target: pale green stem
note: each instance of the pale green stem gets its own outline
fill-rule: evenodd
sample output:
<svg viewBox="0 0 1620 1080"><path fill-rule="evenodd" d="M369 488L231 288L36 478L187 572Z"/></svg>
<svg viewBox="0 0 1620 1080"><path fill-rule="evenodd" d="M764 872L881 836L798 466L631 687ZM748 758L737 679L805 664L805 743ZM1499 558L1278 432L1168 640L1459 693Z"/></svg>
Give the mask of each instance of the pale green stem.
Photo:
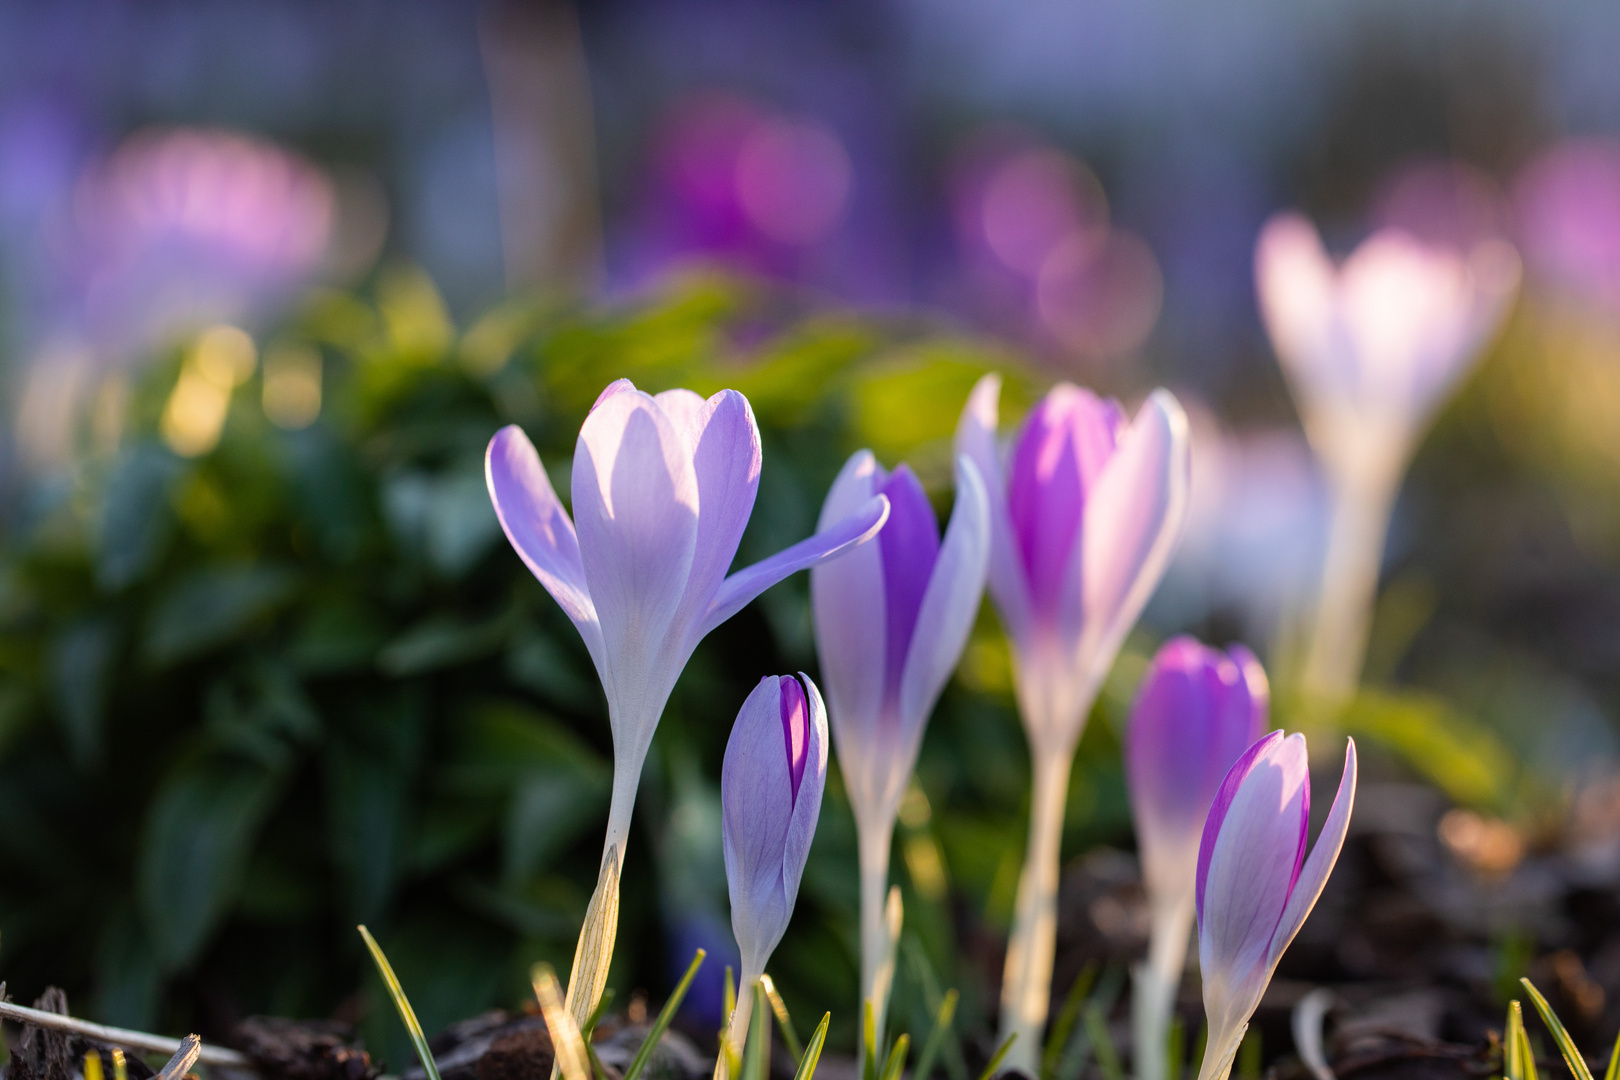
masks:
<svg viewBox="0 0 1620 1080"><path fill-rule="evenodd" d="M1057 891L1060 866L1061 841L1073 751L1072 744L1057 752L1044 751L1032 744L1033 776L1029 846L1019 883L1014 922L1007 952L1001 998L1001 1031L998 1042L1016 1034L1002 1067L1037 1075L1042 1035L1048 1011L1055 945Z"/></svg>
<svg viewBox="0 0 1620 1080"><path fill-rule="evenodd" d="M1238 1050L1249 1023L1245 1021L1233 1032L1211 1030L1207 1039L1205 1053L1198 1076L1198 1080L1228 1080Z"/></svg>
<svg viewBox="0 0 1620 1080"><path fill-rule="evenodd" d="M1194 916L1194 896L1190 891L1170 899L1153 901L1149 950L1147 960L1135 968L1133 1001L1134 1069L1136 1080L1168 1080L1169 1066L1166 1055L1169 1026L1183 969Z"/></svg>
<svg viewBox="0 0 1620 1080"><path fill-rule="evenodd" d="M752 970L745 966L738 987L736 1005L727 1028L727 1044L730 1049L730 1053L740 1059L744 1049L754 1001L753 988L763 974L763 970Z"/></svg>
<svg viewBox="0 0 1620 1080"><path fill-rule="evenodd" d="M1368 461L1330 471L1331 502L1329 532L1313 628L1304 674L1305 687L1331 705L1342 703L1353 695L1362 671L1385 542L1400 475L1399 464Z"/></svg>
<svg viewBox="0 0 1620 1080"><path fill-rule="evenodd" d="M887 1001L892 987L894 950L889 938L885 908L894 817L892 813L885 816L882 825L858 825L860 884L861 968L861 996L857 1016L864 1016L865 1003L871 1000L874 1014L876 1048L882 1048ZM863 1029L860 1037L862 1062L867 1051Z"/></svg>

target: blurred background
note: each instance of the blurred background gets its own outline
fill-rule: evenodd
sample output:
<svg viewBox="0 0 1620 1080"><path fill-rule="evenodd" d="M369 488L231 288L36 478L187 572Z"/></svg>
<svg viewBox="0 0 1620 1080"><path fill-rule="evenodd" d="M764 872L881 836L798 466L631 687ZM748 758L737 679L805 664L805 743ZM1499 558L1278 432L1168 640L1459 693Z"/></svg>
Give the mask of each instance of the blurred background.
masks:
<svg viewBox="0 0 1620 1080"><path fill-rule="evenodd" d="M1339 256L1384 224L1442 244L1497 237L1518 247L1525 283L1502 331L1422 443L1395 510L1361 699L1342 721L1371 751L1356 840L1283 975L1445 991L1435 1025L1473 1023L1463 1002L1495 1003L1511 967L1544 957L1571 1024L1612 1031L1620 993L1620 742L1620 8L1600 0L1174 4L1168 0L885 0L536 3L0 1L0 974L20 1001L61 984L77 1012L115 1024L218 1035L249 1013L340 1017L398 1069L409 1055L352 926L376 929L430 1032L492 1006L519 1006L535 959L566 967L594 875L611 758L602 702L581 642L504 542L483 489L481 451L499 424L522 423L564 493L575 431L602 385L626 375L647 389L736 387L752 399L766 438L761 497L740 557L750 560L810 533L828 481L855 448L912 463L947 512L950 434L968 389L983 370L1006 371L1005 421L1062 377L1136 403L1156 385L1172 387L1194 418L1194 515L1180 553L1089 726L1070 795L1059 990L1091 959L1117 972L1145 940L1116 737L1147 655L1172 632L1250 642L1269 662L1282 723L1322 551L1324 489L1255 307L1253 241L1271 213L1303 209ZM960 987L967 1058L982 1061L1025 830L1028 766L999 632L989 608L929 732L895 852L908 912L894 1017L917 1031L943 986ZM658 1003L697 945L712 953L685 1022L712 1032L730 938L718 839L718 764L735 709L760 675L814 667L803 576L775 588L700 647L664 719L642 787L612 986ZM853 827L834 776L798 912L774 972L800 1023L832 1008L834 1044L852 1045L857 961Z"/></svg>

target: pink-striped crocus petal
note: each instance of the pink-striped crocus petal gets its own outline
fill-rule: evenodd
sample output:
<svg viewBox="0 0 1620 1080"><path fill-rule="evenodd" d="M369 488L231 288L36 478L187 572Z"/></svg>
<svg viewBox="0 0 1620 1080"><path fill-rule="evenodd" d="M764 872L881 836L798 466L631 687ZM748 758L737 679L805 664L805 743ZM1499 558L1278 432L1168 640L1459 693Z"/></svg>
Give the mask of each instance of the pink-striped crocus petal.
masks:
<svg viewBox="0 0 1620 1080"><path fill-rule="evenodd" d="M1257 243L1255 261L1256 284L1262 317L1279 360L1295 387L1314 407L1350 392L1355 383L1355 358L1338 314L1338 272L1310 221L1296 212L1276 215L1263 227Z"/></svg>
<svg viewBox="0 0 1620 1080"><path fill-rule="evenodd" d="M1268 964L1273 968L1306 920L1319 897L1336 863L1345 839L1354 804L1358 770L1355 742L1351 738L1347 743L1345 762L1338 791L1323 828L1301 870L1283 913L1269 951Z"/></svg>
<svg viewBox="0 0 1620 1080"><path fill-rule="evenodd" d="M578 629L599 672L603 670L603 638L587 585L575 529L556 495L535 448L522 430L511 424L497 432L488 445L485 465L486 483L500 523L513 547Z"/></svg>
<svg viewBox="0 0 1620 1080"><path fill-rule="evenodd" d="M966 402L955 433L955 452L972 460L985 487L990 514L991 550L988 577L988 585L1008 635L1016 643L1025 641L1029 633L1031 601L1007 508L1006 471L997 441L1000 376L991 372L979 379Z"/></svg>
<svg viewBox="0 0 1620 1080"><path fill-rule="evenodd" d="M577 441L572 476L573 507L583 566L606 646L606 687L611 703L619 693L639 693L639 688L618 685L619 679L644 679L654 656L668 650L673 621L687 587L697 535L698 487L692 461L678 432L652 397L630 387L603 397L584 422Z"/></svg>
<svg viewBox="0 0 1620 1080"><path fill-rule="evenodd" d="M698 521L692 568L683 605L682 623L697 625L731 565L754 505L762 461L759 432L750 406L743 394L726 389L706 400L688 390L671 390L655 397L688 448L698 486Z"/></svg>
<svg viewBox="0 0 1620 1080"><path fill-rule="evenodd" d="M879 494L868 500L853 512L830 527L772 556L732 574L722 583L697 630L697 640L728 619L767 588L793 573L837 556L852 546L873 538L883 525L888 513L888 500Z"/></svg>
<svg viewBox="0 0 1620 1080"><path fill-rule="evenodd" d="M840 752L840 763L846 771L867 761L868 726L877 721L884 693L885 619L882 554L878 544L867 542L813 568L810 573L811 600L817 651ZM830 488L817 523L818 533L831 528L870 500L882 475L870 450L860 450L847 461ZM846 774L846 781L853 789L857 779Z"/></svg>
<svg viewBox="0 0 1620 1080"><path fill-rule="evenodd" d="M1180 405L1168 391L1156 390L1142 407L1089 495L1081 542L1064 587L1070 599L1058 610L1064 639L1081 643L1091 680L1099 682L1163 576L1185 524L1190 478L1188 421Z"/></svg>
<svg viewBox="0 0 1620 1080"><path fill-rule="evenodd" d="M977 615L989 565L990 533L988 497L977 469L971 460L963 456L957 458L955 504L919 613L903 671L899 693L899 714L909 730L906 736L913 755L923 727L944 686L957 665ZM908 776L911 770L909 761L903 771Z"/></svg>
<svg viewBox="0 0 1620 1080"><path fill-rule="evenodd" d="M1200 849L1197 899L1201 971L1230 997L1239 999L1262 990L1269 975L1269 949L1300 871L1309 819L1309 778L1305 741L1302 735L1282 737L1275 732L1243 755L1218 794Z"/></svg>
<svg viewBox="0 0 1620 1080"><path fill-rule="evenodd" d="M766 676L749 695L738 714L724 753L721 778L722 838L734 929L745 955L764 941L767 952L785 927L790 908L781 889L783 857L794 808L790 764L784 749L781 710L781 677Z"/></svg>
<svg viewBox="0 0 1620 1080"><path fill-rule="evenodd" d="M807 744L803 768L784 844L782 878L790 911L796 897L819 818L828 760L828 725L825 704L817 685L802 671L797 678L803 686L808 709Z"/></svg>

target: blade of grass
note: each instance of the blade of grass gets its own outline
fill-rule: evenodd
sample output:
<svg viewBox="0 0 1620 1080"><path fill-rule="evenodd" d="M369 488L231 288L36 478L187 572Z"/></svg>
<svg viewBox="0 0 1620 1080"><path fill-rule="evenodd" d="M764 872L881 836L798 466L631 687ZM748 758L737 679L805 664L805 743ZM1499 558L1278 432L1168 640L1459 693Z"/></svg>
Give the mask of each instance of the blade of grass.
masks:
<svg viewBox="0 0 1620 1080"><path fill-rule="evenodd" d="M115 1048L112 1052L114 1074L115 1080L128 1080L126 1060L124 1052L121 1048Z"/></svg>
<svg viewBox="0 0 1620 1080"><path fill-rule="evenodd" d="M673 991L655 1020L640 1048L623 1076L623 1080L637 1080L647 1065L665 1033L705 958L707 952L699 947L686 972Z"/></svg>
<svg viewBox="0 0 1620 1080"><path fill-rule="evenodd" d="M1125 1080L1117 1053L1107 1029L1104 1011L1097 1003L1091 1003L1084 1009L1084 1023L1099 1065L1106 1080Z"/></svg>
<svg viewBox="0 0 1620 1080"><path fill-rule="evenodd" d="M958 991L953 988L947 992L936 1014L933 1027L919 1054L912 1074L913 1080L927 1080L932 1071L933 1065L951 1032L951 1026L959 999Z"/></svg>
<svg viewBox="0 0 1620 1080"><path fill-rule="evenodd" d="M799 1062L795 1080L812 1080L828 1033L831 1015L829 1011L824 1016L812 1036L803 1056Z"/></svg>
<svg viewBox="0 0 1620 1080"><path fill-rule="evenodd" d="M1053 1080L1079 1080L1092 1054L1092 1042L1084 1024L1078 1026L1057 1068ZM1105 969L1088 1001L1101 1009L1104 1015L1111 1011L1126 981L1126 968L1122 965L1109 967Z"/></svg>
<svg viewBox="0 0 1620 1080"><path fill-rule="evenodd" d="M581 1030L582 1036L589 1046L592 1033L602 1017L614 999L615 993L611 988L603 991L602 995L594 1010L589 1017L585 1025Z"/></svg>
<svg viewBox="0 0 1620 1080"><path fill-rule="evenodd" d="M590 1080L591 1073L587 1049L572 1013L567 1009L555 972L548 964L540 963L531 968L531 981L553 1044L554 1052L553 1078L560 1071L565 1080Z"/></svg>
<svg viewBox="0 0 1620 1080"><path fill-rule="evenodd" d="M1063 1005L1051 1028L1041 1062L1040 1073L1041 1080L1051 1080L1065 1049L1085 998L1090 992L1099 970L1097 963L1093 961L1085 965L1072 983Z"/></svg>
<svg viewBox="0 0 1620 1080"><path fill-rule="evenodd" d="M1257 1028L1249 1027L1238 1048L1236 1073L1240 1080L1260 1080L1261 1072L1262 1052L1261 1031Z"/></svg>
<svg viewBox="0 0 1620 1080"><path fill-rule="evenodd" d="M880 1075L880 1080L899 1080L910 1049L910 1034L900 1034L896 1040L886 1060Z"/></svg>
<svg viewBox="0 0 1620 1080"><path fill-rule="evenodd" d="M795 1062L802 1057L804 1049L796 1035L786 1005L768 974L761 977L760 982L769 1001L786 1049Z"/></svg>
<svg viewBox="0 0 1620 1080"><path fill-rule="evenodd" d="M1179 1015L1172 1018L1166 1040L1166 1057L1168 1073L1167 1080L1182 1080L1185 1064L1185 1027L1182 1019Z"/></svg>
<svg viewBox="0 0 1620 1080"><path fill-rule="evenodd" d="M619 857L616 845L607 852L600 869L599 879L590 901L574 956L564 1002L580 1031L587 1031L603 993L615 944L619 910Z"/></svg>
<svg viewBox="0 0 1620 1080"><path fill-rule="evenodd" d="M926 1017L931 1020L936 1019L945 1000L940 981L936 975L924 949L914 933L903 937L903 946L914 977L923 992ZM959 1033L953 1028L947 1028L943 1046L936 1052L943 1055L945 1069L951 1080L969 1080L969 1073L963 1056Z"/></svg>
<svg viewBox="0 0 1620 1080"><path fill-rule="evenodd" d="M763 988L756 982L750 991L755 996L750 1022L750 1029L744 1050L741 1071L741 1080L767 1080L770 1054L770 1031L771 1017Z"/></svg>
<svg viewBox="0 0 1620 1080"><path fill-rule="evenodd" d="M591 1068L594 1080L608 1080L608 1075L590 1040L586 1037L583 1042Z"/></svg>
<svg viewBox="0 0 1620 1080"><path fill-rule="evenodd" d="M360 925L358 929L389 992L397 1011L409 1034L428 1080L440 1080L440 1076L423 1031L399 981L382 950L364 925ZM119 1071L123 1061L115 1057L115 1072ZM125 1080L124 1075L119 1075L116 1080ZM582 1076L576 1080L586 1080Z"/></svg>
<svg viewBox="0 0 1620 1080"><path fill-rule="evenodd" d="M1620 1080L1620 1035L1617 1036L1604 1080Z"/></svg>
<svg viewBox="0 0 1620 1080"><path fill-rule="evenodd" d="M1017 1036L1016 1032L1007 1037L994 1053L977 1080L992 1080L1000 1064L1010 1049Z"/></svg>
<svg viewBox="0 0 1620 1080"><path fill-rule="evenodd" d="M99 1052L95 1050L90 1050L84 1056L82 1070L83 1080L103 1080L104 1073Z"/></svg>
<svg viewBox="0 0 1620 1080"><path fill-rule="evenodd" d="M862 1080L876 1080L876 1060L877 1054L875 1021L873 1000L867 999L864 1008L862 1071Z"/></svg>
<svg viewBox="0 0 1620 1080"><path fill-rule="evenodd" d="M1593 1080L1592 1074L1583 1056L1575 1045L1571 1037L1546 1000L1527 978L1521 978L1520 982L1530 996L1538 1012L1553 1035L1572 1074L1579 1080Z"/></svg>

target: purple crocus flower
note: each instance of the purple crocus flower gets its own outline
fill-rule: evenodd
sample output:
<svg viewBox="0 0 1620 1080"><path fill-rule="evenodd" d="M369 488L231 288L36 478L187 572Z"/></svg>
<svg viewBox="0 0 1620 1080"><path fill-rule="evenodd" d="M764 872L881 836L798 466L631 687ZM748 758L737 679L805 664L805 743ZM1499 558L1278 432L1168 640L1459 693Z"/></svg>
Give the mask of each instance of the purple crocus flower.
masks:
<svg viewBox="0 0 1620 1080"><path fill-rule="evenodd" d="M1193 922L1198 847L1209 810L1226 773L1266 726L1270 693L1263 667L1250 651L1239 644L1224 653L1183 635L1165 644L1155 656L1134 702L1124 748L1124 759L1151 917L1149 958L1135 973L1136 1080L1162 1080L1167 1075L1164 1051L1168 1024Z"/></svg>
<svg viewBox="0 0 1620 1080"><path fill-rule="evenodd" d="M1336 797L1314 848L1306 855L1310 808L1310 787L1305 736L1270 733L1245 751L1221 783L1206 823L1197 857L1196 900L1203 993L1209 1035L1198 1080L1225 1080L1242 1037L1280 959L1316 903L1340 853L1353 808L1358 762L1353 739L1348 742L1343 774Z"/></svg>
<svg viewBox="0 0 1620 1080"><path fill-rule="evenodd" d="M754 995L747 990L765 973L765 966L788 926L819 816L827 766L827 719L821 696L813 681L802 675L763 678L744 703L732 731L723 760L721 780L723 850L732 911L732 924L741 955L741 989L729 1030L731 1045L740 1052Z"/></svg>
<svg viewBox="0 0 1620 1080"><path fill-rule="evenodd" d="M1188 505L1189 457L1186 415L1170 393L1156 390L1129 424L1120 406L1067 383L1055 386L1028 416L1005 459L996 443L999 378L989 374L974 388L957 429L956 448L979 468L989 497L991 524L989 587L1012 644L1017 695L1034 762L1030 846L1020 886L1002 993L1002 1038L1017 1033L1007 1066L1033 1073L1049 999L1062 819L1073 755L1089 710L1121 644L1162 576L1180 534Z"/></svg>
<svg viewBox="0 0 1620 1080"><path fill-rule="evenodd" d="M615 752L615 774L604 853L616 846L621 866L634 798L645 756L669 694L698 641L769 586L875 535L887 516L887 500L876 495L817 535L727 577L755 498L762 459L758 429L745 396L727 389L706 400L687 389L648 395L623 378L606 387L583 424L576 445L571 481L574 521L564 510L531 443L516 425L495 434L486 454L486 479L501 526L524 561L576 625L595 664L606 694Z"/></svg>
<svg viewBox="0 0 1620 1080"><path fill-rule="evenodd" d="M957 502L942 544L932 506L915 474L905 464L887 473L866 449L851 456L829 491L819 525L827 529L879 493L888 498L891 512L875 543L864 545L811 571L811 592L819 657L827 686L839 762L857 824L861 878L862 948L861 1001L872 1000L878 1041L882 1040L884 1001L878 1000L879 970L893 954L884 919L891 837L898 808L913 770L925 724L964 647L979 606L989 559L989 507L978 469L964 457L957 460Z"/></svg>

